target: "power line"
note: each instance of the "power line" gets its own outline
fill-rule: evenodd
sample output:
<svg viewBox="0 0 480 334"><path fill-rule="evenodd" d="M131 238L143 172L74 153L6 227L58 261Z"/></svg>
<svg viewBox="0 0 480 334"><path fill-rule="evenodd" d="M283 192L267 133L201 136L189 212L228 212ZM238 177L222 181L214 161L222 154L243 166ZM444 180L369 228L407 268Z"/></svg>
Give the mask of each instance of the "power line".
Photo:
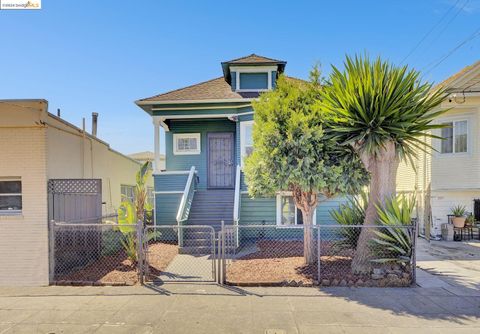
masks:
<svg viewBox="0 0 480 334"><path fill-rule="evenodd" d="M437 60L430 63L423 69L427 70L428 69L429 70L424 73L424 76L428 74L434 69L437 67L444 61L448 58L456 51L469 42L476 38L480 36L480 27L479 27L469 36L446 54Z"/></svg>
<svg viewBox="0 0 480 334"><path fill-rule="evenodd" d="M457 0L457 2L453 4L434 26L425 34L422 38L412 49L405 57L401 60L400 65L414 53L418 48L427 38L440 24L448 15L452 10L452 9L456 7L461 0ZM461 8L462 10L465 6L469 1L470 0L466 0L465 5ZM453 20L450 20L447 24L448 27L448 24ZM456 16L455 14L454 19Z"/></svg>
<svg viewBox="0 0 480 334"><path fill-rule="evenodd" d="M434 38L427 47L427 49L437 41L441 35L445 32L448 27L457 17L463 10L469 2L471 0L466 0L461 7L459 7L457 11L452 18L448 21L444 27Z"/></svg>

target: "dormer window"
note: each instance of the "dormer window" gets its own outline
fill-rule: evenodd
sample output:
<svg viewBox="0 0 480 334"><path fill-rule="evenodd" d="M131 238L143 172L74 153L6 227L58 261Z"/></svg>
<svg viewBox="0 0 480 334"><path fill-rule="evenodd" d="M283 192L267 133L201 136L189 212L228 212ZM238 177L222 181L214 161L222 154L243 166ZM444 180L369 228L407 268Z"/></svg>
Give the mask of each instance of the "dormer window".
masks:
<svg viewBox="0 0 480 334"><path fill-rule="evenodd" d="M232 87L235 91L244 92L257 92L269 90L273 88L277 72L277 66L231 66L230 69L232 77Z"/></svg>

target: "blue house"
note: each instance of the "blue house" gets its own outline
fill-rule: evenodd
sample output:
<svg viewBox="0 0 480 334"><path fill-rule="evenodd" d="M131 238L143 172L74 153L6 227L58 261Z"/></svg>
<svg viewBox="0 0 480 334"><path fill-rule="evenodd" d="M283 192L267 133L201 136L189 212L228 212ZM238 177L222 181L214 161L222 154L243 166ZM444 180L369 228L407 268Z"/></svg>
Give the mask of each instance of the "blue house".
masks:
<svg viewBox="0 0 480 334"><path fill-rule="evenodd" d="M278 76L284 72L286 67L285 61L260 56L254 54L221 63L223 75L217 78L197 84L136 101L137 105L152 116L155 132L155 170L154 174L155 206L155 225L207 225L218 226L222 220L228 225L250 225L269 224L287 228L302 225L302 216L288 192L280 193L274 198L250 198L244 180L242 170L243 160L253 151L252 128L255 117L251 102L263 92L274 89ZM316 224L331 222L329 211L338 205L338 200L330 200L320 204L316 211ZM166 171L157 170L160 163L160 126L165 130L166 164Z"/></svg>

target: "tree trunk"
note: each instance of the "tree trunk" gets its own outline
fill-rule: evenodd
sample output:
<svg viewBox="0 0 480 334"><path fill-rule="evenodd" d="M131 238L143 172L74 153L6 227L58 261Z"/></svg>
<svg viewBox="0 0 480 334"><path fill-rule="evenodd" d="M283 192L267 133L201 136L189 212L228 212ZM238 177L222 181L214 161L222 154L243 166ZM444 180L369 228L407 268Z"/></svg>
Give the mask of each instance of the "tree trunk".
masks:
<svg viewBox="0 0 480 334"><path fill-rule="evenodd" d="M306 264L311 264L315 263L316 258L315 257L315 244L313 238L313 215L316 207L318 203L318 198L317 193L311 192L304 192L297 188L293 188L293 196L295 204L301 211L302 213L304 228L304 258Z"/></svg>
<svg viewBox="0 0 480 334"><path fill-rule="evenodd" d="M306 264L311 264L315 263L316 257L315 244L313 236L314 236L313 229L313 216L315 208L309 208L309 210L304 211L302 210L303 221L304 225L304 258Z"/></svg>
<svg viewBox="0 0 480 334"><path fill-rule="evenodd" d="M394 142L388 142L382 150L376 156L364 154L361 154L361 159L370 175L369 202L365 214L364 225L375 225L378 219L377 209L377 205L383 206L386 200L395 196L396 188L396 176L399 163ZM372 269L372 255L370 249L370 241L374 235L374 228L361 228L360 235L358 240L356 252L352 262L352 271L355 273L368 274Z"/></svg>

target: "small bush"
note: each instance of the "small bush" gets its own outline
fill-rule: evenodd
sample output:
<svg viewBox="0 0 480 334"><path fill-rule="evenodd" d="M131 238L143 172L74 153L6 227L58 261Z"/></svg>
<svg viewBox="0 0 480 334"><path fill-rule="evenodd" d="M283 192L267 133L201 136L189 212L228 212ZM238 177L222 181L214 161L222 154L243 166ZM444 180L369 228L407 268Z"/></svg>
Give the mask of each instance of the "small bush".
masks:
<svg viewBox="0 0 480 334"><path fill-rule="evenodd" d="M337 224L348 226L349 225L363 225L365 216L365 211L368 204L368 194L365 192L361 192L358 196L350 198L347 203L340 205L339 209L329 212ZM361 227L346 227L339 229L340 239L334 243L334 247L341 249L356 249Z"/></svg>
<svg viewBox="0 0 480 334"><path fill-rule="evenodd" d="M375 235L371 242L371 246L374 256L373 262L380 263L393 263L407 265L410 261L412 254L413 228L405 228L412 225L412 214L415 204L415 198L409 199L403 195L387 201L384 207L377 206L377 210L379 217L378 224L382 227L374 231Z"/></svg>

